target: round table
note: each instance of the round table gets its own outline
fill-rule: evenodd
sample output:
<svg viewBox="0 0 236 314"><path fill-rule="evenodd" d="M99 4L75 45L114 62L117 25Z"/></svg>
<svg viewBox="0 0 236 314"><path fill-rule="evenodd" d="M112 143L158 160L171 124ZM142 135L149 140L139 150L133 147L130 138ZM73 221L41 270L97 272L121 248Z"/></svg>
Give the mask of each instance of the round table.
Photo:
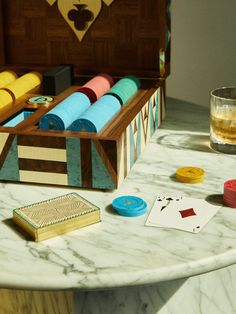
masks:
<svg viewBox="0 0 236 314"><path fill-rule="evenodd" d="M158 313L144 311L144 303L147 309L154 308L149 301L145 301L144 290L147 295L156 294L161 285L168 283L168 288L162 289L162 294L166 289L162 311L166 308L166 296L176 285L185 283L187 279L195 275L199 275L232 265L236 262L236 210L221 205L224 181L236 178L236 156L216 153L209 146L209 109L172 99L168 99L166 118L154 134L144 151L119 189L112 191L97 191L23 184L0 183L1 218L0 239L0 286L7 289L34 290L65 290L70 289L73 294L73 304L76 313ZM13 209L74 191L98 206L101 210L102 222L38 243L28 241L15 227L11 219ZM174 229L144 226L155 199L159 195L179 195L201 199L222 206L217 213L199 234L195 234ZM114 212L111 206L112 199L122 195L133 195L143 198L148 204L148 213L138 217L123 217ZM184 166L196 166L204 169L206 174L204 182L195 184L188 184L177 182L174 176L176 169ZM132 303L138 294L139 304L132 307L128 300L129 293Z"/></svg>

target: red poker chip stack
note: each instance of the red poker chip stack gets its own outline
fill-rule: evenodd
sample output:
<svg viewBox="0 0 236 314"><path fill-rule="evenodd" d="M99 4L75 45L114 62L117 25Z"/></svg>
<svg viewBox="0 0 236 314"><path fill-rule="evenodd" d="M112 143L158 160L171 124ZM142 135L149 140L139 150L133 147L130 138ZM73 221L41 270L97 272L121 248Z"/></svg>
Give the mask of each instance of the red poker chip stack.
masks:
<svg viewBox="0 0 236 314"><path fill-rule="evenodd" d="M224 193L223 198L224 204L228 207L236 208L236 179L232 180L229 180L224 183Z"/></svg>

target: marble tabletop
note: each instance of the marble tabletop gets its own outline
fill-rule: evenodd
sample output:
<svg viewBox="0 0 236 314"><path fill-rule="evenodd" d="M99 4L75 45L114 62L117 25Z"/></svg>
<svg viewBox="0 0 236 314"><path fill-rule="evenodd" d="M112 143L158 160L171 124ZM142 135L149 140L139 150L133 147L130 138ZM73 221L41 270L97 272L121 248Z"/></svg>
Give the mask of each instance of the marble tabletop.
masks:
<svg viewBox="0 0 236 314"><path fill-rule="evenodd" d="M119 189L111 192L20 184L0 183L1 222L0 231L0 286L9 288L44 289L66 289L75 288L83 290L101 289L148 284L196 275L231 265L236 262L236 210L222 207L213 219L197 234L170 229L143 226L148 214L138 217L122 217L113 212L110 205L115 197L126 194L142 197L147 203L149 212L157 194L175 194L197 198L220 204L224 181L236 177L236 156L216 153L209 148L209 109L168 98L166 119L155 133L144 151ZM102 222L73 232L38 243L26 240L23 235L16 230L11 219L12 209L72 192L73 190L101 208ZM173 176L177 168L188 165L204 168L206 172L206 178L201 184L184 184L176 181Z"/></svg>

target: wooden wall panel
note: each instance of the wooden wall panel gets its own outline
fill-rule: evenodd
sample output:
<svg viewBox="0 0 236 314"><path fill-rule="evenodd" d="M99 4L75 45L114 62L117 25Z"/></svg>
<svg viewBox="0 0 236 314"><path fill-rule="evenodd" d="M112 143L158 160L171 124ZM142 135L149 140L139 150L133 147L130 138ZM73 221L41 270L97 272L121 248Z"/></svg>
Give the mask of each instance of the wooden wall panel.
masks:
<svg viewBox="0 0 236 314"><path fill-rule="evenodd" d="M2 0L0 0L0 64L4 64L5 62L5 53L4 49L5 45L4 42L4 38L3 21L3 13L2 4Z"/></svg>
<svg viewBox="0 0 236 314"><path fill-rule="evenodd" d="M159 64L158 55L160 49L165 49L166 43L166 0L114 0L110 7L103 4L101 12L89 29L81 43L58 10L57 3L51 6L44 0L9 0L3 1L4 25L7 63L17 65L22 64L27 65L48 65L66 63L77 65L80 70L93 73L107 69L113 73L123 74L132 72L144 76L157 78L159 73Z"/></svg>

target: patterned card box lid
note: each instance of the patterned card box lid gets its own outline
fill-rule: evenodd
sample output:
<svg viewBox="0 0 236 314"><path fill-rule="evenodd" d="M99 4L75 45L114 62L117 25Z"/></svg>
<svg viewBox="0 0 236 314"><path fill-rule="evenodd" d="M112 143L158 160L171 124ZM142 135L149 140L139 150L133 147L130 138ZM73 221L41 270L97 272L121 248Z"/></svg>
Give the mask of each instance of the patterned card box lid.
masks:
<svg viewBox="0 0 236 314"><path fill-rule="evenodd" d="M74 217L82 216L95 211L99 211L99 208L83 198L79 195L75 193L72 193L30 205L25 207L19 208L14 210L14 214L17 214L18 216L36 229L42 228L71 219L76 218Z"/></svg>

